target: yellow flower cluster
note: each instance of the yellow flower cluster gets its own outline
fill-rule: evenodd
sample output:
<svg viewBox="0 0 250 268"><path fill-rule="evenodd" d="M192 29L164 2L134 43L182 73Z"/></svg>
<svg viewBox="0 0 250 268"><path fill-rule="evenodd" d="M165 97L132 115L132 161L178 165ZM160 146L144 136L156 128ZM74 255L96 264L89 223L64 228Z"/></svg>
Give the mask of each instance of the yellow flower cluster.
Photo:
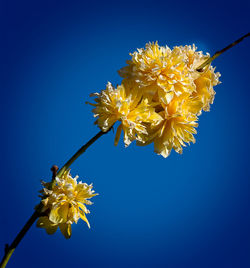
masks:
<svg viewBox="0 0 250 268"><path fill-rule="evenodd" d="M40 217L37 222L37 227L45 228L47 233L51 234L55 233L58 227L59 227L63 235L68 239L71 235L71 224L77 223L80 218L86 222L90 229L90 226L85 214L89 213L89 211L84 204L90 205L93 203L87 199L89 199L96 195L92 189L92 185L89 185L81 182L77 183L78 176L72 178L68 169L60 178L57 177L55 178L56 182L55 186L50 191L50 183L42 182L44 188L40 191L42 194L42 201L43 207L41 212L43 216Z"/></svg>
<svg viewBox="0 0 250 268"><path fill-rule="evenodd" d="M211 103L213 103L215 92L212 87L219 83L220 74L215 72L215 68L209 65L205 67L201 72L197 71L198 67L209 58L209 54L205 55L201 52L196 50L195 46L181 46L172 48L159 46L156 41L155 43L147 43L145 49L141 49L131 54L131 60L127 61L128 65L118 71L123 80L121 85L116 88L109 83L106 88L99 93L91 94L96 97L93 112L95 117L98 117L95 123L105 132L113 126L116 121L120 121L121 123L117 130L115 142L117 145L122 129L124 133L124 142L127 147L135 139L138 145L146 145L153 142L157 154L167 157L173 148L177 153L182 153L182 148L186 143L195 142L194 135L196 131L198 116L204 111L209 111Z"/></svg>

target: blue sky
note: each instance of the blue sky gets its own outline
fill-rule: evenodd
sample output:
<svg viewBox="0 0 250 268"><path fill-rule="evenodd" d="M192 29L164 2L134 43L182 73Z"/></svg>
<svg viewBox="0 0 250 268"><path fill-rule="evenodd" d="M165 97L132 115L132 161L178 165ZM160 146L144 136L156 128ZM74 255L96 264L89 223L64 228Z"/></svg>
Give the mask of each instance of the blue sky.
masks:
<svg viewBox="0 0 250 268"><path fill-rule="evenodd" d="M48 236L44 231L33 226L19 246L10 261L8 267L87 267L162 267L177 268L238 267L245 268L250 267L250 211L249 120L249 38L217 59L213 64L221 74L222 83L215 88L217 93L210 112L201 115L195 144L185 148L182 156L174 152L166 159L153 153L153 146L138 147L134 144L125 149L122 142L114 148L114 134L111 132L103 137L72 165L72 173L88 183L92 183L99 196L95 197L88 216L91 226L90 231L83 222L73 226L72 238L66 241L59 231L54 236ZM196 43L198 49L211 54L227 45L249 31L249 1L232 2L226 1L195 2L153 1L95 1L91 3L84 1L31 1L1 0L0 4L1 36L1 133L1 194L0 249L3 254L4 243L10 243L31 214L34 207L39 201L40 179L49 180L51 176L50 168L54 163L61 167L79 147L99 131L95 125L90 106L84 103L90 100L89 94L104 89L108 80L117 85L122 81L116 71L124 66L130 52L145 46L146 42L158 40L160 45L176 46Z"/></svg>

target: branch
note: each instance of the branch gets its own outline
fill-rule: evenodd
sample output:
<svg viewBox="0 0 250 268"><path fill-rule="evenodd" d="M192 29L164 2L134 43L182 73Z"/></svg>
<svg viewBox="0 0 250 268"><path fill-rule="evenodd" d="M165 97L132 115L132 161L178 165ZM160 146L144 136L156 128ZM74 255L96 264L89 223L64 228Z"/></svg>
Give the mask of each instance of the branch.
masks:
<svg viewBox="0 0 250 268"><path fill-rule="evenodd" d="M234 46L242 41L243 41L243 39L250 36L250 33L247 33L247 34L243 36L237 40L232 43L221 50L216 52L212 57L210 57L202 64L196 69L198 72L202 72L204 67L209 64L215 59L223 53Z"/></svg>

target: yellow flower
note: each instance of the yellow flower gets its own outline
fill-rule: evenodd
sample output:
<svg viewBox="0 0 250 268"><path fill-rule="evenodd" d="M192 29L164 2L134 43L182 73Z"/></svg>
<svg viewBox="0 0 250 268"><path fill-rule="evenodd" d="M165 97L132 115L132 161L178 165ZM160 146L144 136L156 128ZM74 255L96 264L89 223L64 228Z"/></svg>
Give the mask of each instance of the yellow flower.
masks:
<svg viewBox="0 0 250 268"><path fill-rule="evenodd" d="M154 95L159 89L163 89L167 94L172 93L176 94L177 96L185 92L192 93L195 89L191 70L187 63L188 62L188 58L184 51L183 47L176 47L172 50L168 47L160 47L156 41L155 43L147 43L145 49L138 49L138 51L131 54L132 59L126 62L129 65L123 68L118 71L121 76L126 79L133 79L144 92L148 92Z"/></svg>
<svg viewBox="0 0 250 268"><path fill-rule="evenodd" d="M155 152L165 157L167 157L173 148L177 153L182 153L182 147L191 142L195 143L195 138L198 116L204 111L209 111L214 99L215 92L213 87L219 84L220 73L215 73L215 68L209 65L198 71L199 67L210 57L208 53L205 55L194 46L177 46L172 48L159 46L157 42L146 44L145 48L139 49L135 52L131 54L131 60L126 61L128 65L118 71L121 77L123 77L122 85L115 88L108 84L107 89L101 92L101 94L95 93L97 97L94 112L95 116L99 116L96 122L103 131L107 131L116 121L121 121L121 125L118 128L115 141L117 145L122 129L124 132L124 141L127 146L131 141L136 140L138 145L146 145L154 142Z"/></svg>
<svg viewBox="0 0 250 268"><path fill-rule="evenodd" d="M42 201L43 206L42 213L44 215L39 218L37 222L37 227L45 228L48 234L53 234L57 230L58 226L65 238L70 238L71 234L71 224L77 223L80 218L86 222L89 227L90 226L85 214L89 213L89 211L84 204L90 205L93 203L87 199L89 199L96 195L92 189L92 185L89 185L81 182L77 183L78 176L72 178L69 170L64 172L64 173L60 178L56 177L56 183L54 187L50 191L49 187L50 183L43 183L44 187L42 191Z"/></svg>
<svg viewBox="0 0 250 268"><path fill-rule="evenodd" d="M206 67L204 71L199 75L197 79L194 80L195 86L196 86L196 90L192 95L194 98L199 99L202 103L202 108L205 112L210 110L210 104L212 104L214 100L215 92L213 88L213 86L217 86L220 82L219 81L220 73L215 73L214 70L216 69L210 66ZM200 114L202 110L196 112L196 113Z"/></svg>
<svg viewBox="0 0 250 268"><path fill-rule="evenodd" d="M96 107L93 110L94 116L99 118L95 123L105 132L113 126L116 121L120 121L121 123L117 130L115 140L115 146L118 143L122 129L124 133L124 142L126 147L135 139L144 143L145 138L147 135L147 125L149 124L153 126L157 125L162 120L161 116L156 113L148 98L143 97L141 90L138 90L137 84L132 81L128 81L115 88L108 82L106 89L98 93L92 94L92 96L96 96L96 104L88 103Z"/></svg>
<svg viewBox="0 0 250 268"><path fill-rule="evenodd" d="M210 111L210 106L213 102L215 94L213 87L219 84L221 82L219 81L220 73L218 72L216 73L214 68L210 65L208 65L204 68L202 72L198 72L196 69L204 62L209 58L209 54L203 55L203 53L195 50L198 49L194 46L188 46L182 47L188 57L188 66L192 69L195 87L195 91L192 93L192 97L202 103L201 109L195 111L199 116L202 110L206 111Z"/></svg>
<svg viewBox="0 0 250 268"><path fill-rule="evenodd" d="M202 105L199 110L195 110L197 114L200 114L202 110L208 111L210 106L213 102L215 93L212 87L219 83L220 74L213 71L216 69L208 65L203 72L199 72L196 70L209 56L209 54L204 55L201 51L196 51L196 46L177 46L172 50L168 47L159 46L157 42L146 44L145 49L138 49L138 51L131 54L132 59L126 62L129 65L124 67L117 72L126 80L134 80L139 88L143 91L143 95L150 95L161 94L160 91L164 92L166 98L170 100L175 96L179 96L187 93L193 96L197 101L201 101Z"/></svg>
<svg viewBox="0 0 250 268"><path fill-rule="evenodd" d="M153 139L155 152L167 158L173 148L178 154L183 152L182 146L185 146L185 142L189 144L191 142L195 143L195 139L193 135L197 133L195 127L199 126L197 123L198 117L191 111L196 107L197 103L192 101L188 96L183 97L176 97L167 105L163 105L165 109L159 113L164 119L160 125L156 135L154 135Z"/></svg>

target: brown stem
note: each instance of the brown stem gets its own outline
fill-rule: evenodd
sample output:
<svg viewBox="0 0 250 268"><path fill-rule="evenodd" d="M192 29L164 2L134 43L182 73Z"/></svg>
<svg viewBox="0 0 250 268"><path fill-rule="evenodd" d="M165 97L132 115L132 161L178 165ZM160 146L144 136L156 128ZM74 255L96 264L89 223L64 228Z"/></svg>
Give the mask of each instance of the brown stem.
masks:
<svg viewBox="0 0 250 268"><path fill-rule="evenodd" d="M59 177L64 173L77 158L81 155L96 141L102 136L107 133L112 129L112 127L106 132L100 131L77 151L66 163L59 171L57 175Z"/></svg>
<svg viewBox="0 0 250 268"><path fill-rule="evenodd" d="M32 215L18 234L10 246L6 245L5 248L5 254L0 265L0 268L5 268L7 264L15 249L18 245L24 236L30 228L32 225L40 215L40 211L41 207L39 204L40 209L38 208Z"/></svg>
<svg viewBox="0 0 250 268"><path fill-rule="evenodd" d="M247 34L243 36L237 40L232 43L221 50L216 52L212 57L210 57L202 64L196 69L198 72L202 72L204 67L209 64L215 59L223 53L234 46L242 41L243 41L243 39L250 36L250 33L247 33Z"/></svg>
<svg viewBox="0 0 250 268"><path fill-rule="evenodd" d="M52 175L52 180L54 180L57 174L58 168L59 170L58 166L54 165L51 167Z"/></svg>

